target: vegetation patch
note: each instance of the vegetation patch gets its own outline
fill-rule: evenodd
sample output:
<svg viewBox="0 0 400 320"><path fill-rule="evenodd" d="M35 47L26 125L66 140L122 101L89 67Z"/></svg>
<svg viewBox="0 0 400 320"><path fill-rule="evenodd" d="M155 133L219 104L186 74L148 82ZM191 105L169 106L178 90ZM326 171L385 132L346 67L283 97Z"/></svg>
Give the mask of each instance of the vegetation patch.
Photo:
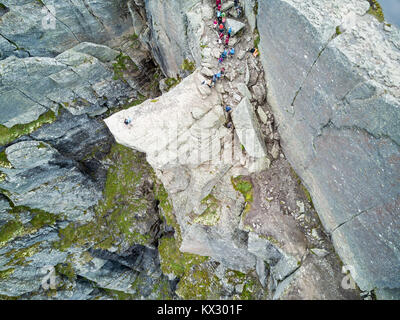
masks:
<svg viewBox="0 0 400 320"><path fill-rule="evenodd" d="M177 85L181 82L181 80L179 77L178 79L174 78L167 78L165 81L166 87L167 85L166 90L167 92Z"/></svg>
<svg viewBox="0 0 400 320"><path fill-rule="evenodd" d="M379 22L383 22L385 18L384 17L383 11L381 6L378 1L374 0L368 0L370 4L370 7L367 13L372 15L376 17Z"/></svg>
<svg viewBox="0 0 400 320"><path fill-rule="evenodd" d="M24 232L24 228L22 223L18 220L12 220L3 225L0 229L0 248L4 246L6 243L15 238L23 234Z"/></svg>
<svg viewBox="0 0 400 320"><path fill-rule="evenodd" d="M65 262L67 263L61 263L55 266L55 269L57 273L66 277L71 281L75 279L76 279L76 274L74 269L71 263L69 262Z"/></svg>
<svg viewBox="0 0 400 320"><path fill-rule="evenodd" d="M121 52L118 56L117 55L116 61L113 65L114 76L113 79L116 80L121 80L125 82L127 81L124 77L124 73L129 72L133 72L139 70L139 69L136 64L132 61L130 57L126 55Z"/></svg>
<svg viewBox="0 0 400 320"><path fill-rule="evenodd" d="M4 280L8 278L14 273L15 269L14 268L10 268L5 270L0 271L0 280Z"/></svg>
<svg viewBox="0 0 400 320"><path fill-rule="evenodd" d="M201 203L202 204L207 206L203 213L195 218L193 221L195 223L211 226L213 226L217 224L220 219L220 201L211 194L210 194L202 200Z"/></svg>
<svg viewBox="0 0 400 320"><path fill-rule="evenodd" d="M41 211L37 213L30 222L34 228L39 229L47 225L54 225L59 217L59 215L57 215L43 211Z"/></svg>
<svg viewBox="0 0 400 320"><path fill-rule="evenodd" d="M175 235L178 242L178 246L180 246L181 240L181 234L180 227L173 212L173 206L171 201L169 198L168 194L163 185L156 177L154 173L153 178L154 184L153 191L156 199L159 203L158 205L161 210L161 214L166 224L171 227L175 230Z"/></svg>
<svg viewBox="0 0 400 320"><path fill-rule="evenodd" d="M9 161L5 152L5 150L4 149L1 153L0 151L0 167L6 168L8 169L12 169L13 167Z"/></svg>
<svg viewBox="0 0 400 320"><path fill-rule="evenodd" d="M161 269L164 274L172 274L177 278L181 278L187 273L188 273L193 265L197 265L208 260L208 257L205 257L193 254L186 253L182 253L179 249L176 238L170 237L163 237L160 241L158 246L160 257Z"/></svg>
<svg viewBox="0 0 400 320"><path fill-rule="evenodd" d="M13 249L5 254L5 256L9 258L13 258L5 265L10 266L25 266L29 264L29 263L26 259L33 256L35 254L39 251L39 249L41 242L38 242L28 247L18 250Z"/></svg>
<svg viewBox="0 0 400 320"><path fill-rule="evenodd" d="M197 265L194 265L191 270L182 277L179 283L176 291L177 295L184 299L192 299L190 300L199 299L197 300L216 299L214 300L220 299L221 285L220 281L216 276L212 274L207 264L201 264Z"/></svg>
<svg viewBox="0 0 400 320"><path fill-rule="evenodd" d="M45 113L41 115L38 119L30 123L26 124L18 124L8 129L5 125L0 125L0 146L6 145L10 143L16 139L24 135L28 135L39 128L44 124L51 123L55 121L57 117L55 113L51 110L50 110Z"/></svg>
<svg viewBox="0 0 400 320"><path fill-rule="evenodd" d="M244 219L246 215L250 210L251 208L251 204L253 201L253 187L250 181L242 176L237 176L239 177L231 177L231 182L235 190L239 191L243 196L245 201L246 201L246 205L242 215L242 219Z"/></svg>
<svg viewBox="0 0 400 320"><path fill-rule="evenodd" d="M145 212L151 204L148 200L136 191L141 186L142 177L147 174L151 176L152 172L150 165L146 161L144 156L128 148L118 144L114 144L107 158L112 164L108 170L107 177L103 194L103 198L95 208L95 213L94 220L86 224L72 223L65 228L59 231L60 240L54 244L56 248L64 251L73 245L80 246L94 245L96 248L107 249L114 245L118 246L123 244L127 245L140 244L147 245L152 239L151 234L141 234L137 227L141 220L147 218Z"/></svg>
<svg viewBox="0 0 400 320"><path fill-rule="evenodd" d="M184 59L184 60L181 66L181 69L185 71L193 72L195 69L195 63L187 59Z"/></svg>

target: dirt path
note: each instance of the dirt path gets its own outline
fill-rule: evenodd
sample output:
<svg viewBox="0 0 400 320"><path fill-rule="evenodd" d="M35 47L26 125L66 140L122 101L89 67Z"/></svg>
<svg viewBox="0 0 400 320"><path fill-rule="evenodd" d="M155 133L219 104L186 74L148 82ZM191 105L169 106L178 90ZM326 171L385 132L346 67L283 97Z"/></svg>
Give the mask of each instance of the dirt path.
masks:
<svg viewBox="0 0 400 320"><path fill-rule="evenodd" d="M217 73L223 68L225 68L225 75L218 80L214 89L222 94L224 111L226 106L230 106L233 110L240 102L245 95L248 95L251 100L251 94L248 90L247 86L250 77L250 73L253 68L259 71L261 70L259 58L255 58L248 50L254 47L254 36L243 14L239 19L229 13L231 9L225 11L227 19L226 29L229 29L229 19L240 21L246 25L238 34L232 36L229 42L229 46L225 46L225 35L221 44L218 42L219 36L217 29L214 25L214 21L216 18L216 12L215 1L211 0L209 5L213 8L214 15L212 19L208 19L203 37L203 48L210 48L211 54L204 57L202 63L202 73L212 78L211 74L206 74L211 70L213 74ZM219 57L226 47L228 52L231 48L235 48L235 54L232 56L229 55L222 63L217 62ZM227 122L230 121L230 116L227 115Z"/></svg>

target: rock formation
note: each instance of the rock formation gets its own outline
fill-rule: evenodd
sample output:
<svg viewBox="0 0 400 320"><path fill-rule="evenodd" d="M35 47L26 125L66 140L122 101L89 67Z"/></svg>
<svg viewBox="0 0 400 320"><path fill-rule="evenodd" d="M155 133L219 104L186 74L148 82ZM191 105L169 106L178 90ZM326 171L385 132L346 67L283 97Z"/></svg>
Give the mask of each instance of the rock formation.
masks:
<svg viewBox="0 0 400 320"><path fill-rule="evenodd" d="M399 294L399 202L398 165L399 30L384 23L366 0L338 1L240 0L245 15L238 17L232 1L222 1L232 35L229 45L237 51L220 65L217 60L223 50L214 27L214 0L51 1L47 0L3 0L0 4L0 234L0 299L358 299L365 298L397 299ZM359 287L347 289L342 285L348 269ZM210 79L222 66L226 69L222 78L209 88ZM55 288L46 288L42 280L55 278ZM247 49L259 46L260 56L255 58Z"/></svg>
<svg viewBox="0 0 400 320"><path fill-rule="evenodd" d="M345 264L353 267L352 275L362 290L400 288L399 249L400 244L399 223L399 142L398 138L400 79L399 56L399 31L395 26L389 28L367 12L371 5L366 1L321 1L312 3L308 1L273 0L258 2L258 29L260 33L260 50L268 87L268 99L279 124L282 145L289 160L309 190L324 227L331 236L336 249Z"/></svg>

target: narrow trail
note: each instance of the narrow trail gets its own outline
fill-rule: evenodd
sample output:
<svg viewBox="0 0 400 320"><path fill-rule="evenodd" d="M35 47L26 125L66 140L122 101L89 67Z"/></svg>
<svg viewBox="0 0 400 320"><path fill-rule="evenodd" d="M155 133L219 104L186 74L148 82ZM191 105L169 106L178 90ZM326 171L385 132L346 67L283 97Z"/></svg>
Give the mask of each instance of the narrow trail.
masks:
<svg viewBox="0 0 400 320"><path fill-rule="evenodd" d="M214 15L211 19L207 19L202 41L204 47L203 52L202 67L202 74L211 78L213 74L220 72L221 68L225 68L225 74L217 81L215 87L211 90L217 90L222 96L224 112L228 123L231 119L230 114L225 113L225 107L228 106L232 108L231 113L246 95L252 101L252 95L248 88L251 70L255 70L259 74L261 71L261 64L258 57L256 59L249 51L254 45L254 36L243 12L241 19L230 13L235 9L231 7L224 11L227 19L226 25L226 29L230 29L229 20L235 20L244 23L245 27L237 34L230 37L229 45L225 46L226 31L222 43L219 43L219 34L214 24L214 20L218 17L216 15L217 9L215 5L215 0L211 0L210 5L213 11ZM228 55L221 64L217 61L224 49L229 50L234 47L235 53L233 56ZM223 1L223 4L232 2L230 1ZM204 49L209 48L209 51Z"/></svg>

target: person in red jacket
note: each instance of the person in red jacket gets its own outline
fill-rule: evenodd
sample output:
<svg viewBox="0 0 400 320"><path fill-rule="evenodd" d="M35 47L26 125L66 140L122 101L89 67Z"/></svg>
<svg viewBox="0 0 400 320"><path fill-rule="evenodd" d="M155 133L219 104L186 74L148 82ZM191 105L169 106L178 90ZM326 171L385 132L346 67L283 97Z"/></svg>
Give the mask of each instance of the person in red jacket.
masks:
<svg viewBox="0 0 400 320"><path fill-rule="evenodd" d="M225 41L225 45L228 46L229 46L229 42L230 38L229 33L226 37Z"/></svg>

